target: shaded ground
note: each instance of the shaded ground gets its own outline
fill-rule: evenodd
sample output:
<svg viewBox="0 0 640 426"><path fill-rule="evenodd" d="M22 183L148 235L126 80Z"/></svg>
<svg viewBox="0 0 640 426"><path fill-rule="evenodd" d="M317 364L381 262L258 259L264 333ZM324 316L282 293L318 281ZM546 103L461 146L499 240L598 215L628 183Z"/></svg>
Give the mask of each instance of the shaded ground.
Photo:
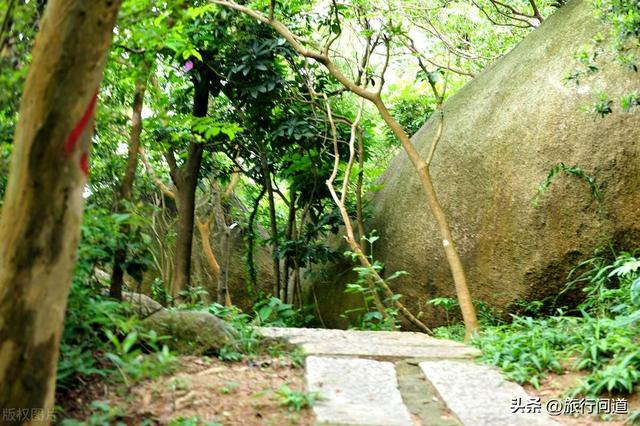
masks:
<svg viewBox="0 0 640 426"><path fill-rule="evenodd" d="M291 411L283 404L277 390L286 385L293 391L304 391L304 370L293 365L289 359L268 357L242 362L222 362L216 358L202 357L180 357L178 370L174 374L128 387L94 384L80 395L74 396L80 401L62 401L63 405L85 405L90 400L98 400L125 415L116 419L128 425L148 424L153 425L216 425L235 426L272 425L276 426L297 425L313 425L314 417L311 410ZM74 417L87 418L90 413L74 411ZM115 419L111 419L105 424L114 424Z"/></svg>
<svg viewBox="0 0 640 426"><path fill-rule="evenodd" d="M285 357L258 356L242 362L223 362L216 358L190 356L181 358L174 374L130 385L117 380L91 383L80 391L68 394L57 402L64 406L66 416L86 420L89 425L125 424L130 425L208 426L221 425L312 425L317 420L326 424L429 426L478 425L505 426L543 424L622 426L628 421L628 415L578 417L515 413L509 409L514 397L527 401L540 395L543 409L550 399L565 401L585 373L569 371L562 375L549 374L538 389L505 382L496 369L473 362L478 350L451 341L435 339L414 333L271 328L261 330L267 337L280 338L301 346L309 355L306 361L306 371L299 366L304 362L299 352L293 351ZM305 392L305 373L307 390L318 392L322 397L312 410L291 411L284 402L283 393L298 402L310 393ZM628 413L640 409L640 396L604 395L599 398L628 399Z"/></svg>

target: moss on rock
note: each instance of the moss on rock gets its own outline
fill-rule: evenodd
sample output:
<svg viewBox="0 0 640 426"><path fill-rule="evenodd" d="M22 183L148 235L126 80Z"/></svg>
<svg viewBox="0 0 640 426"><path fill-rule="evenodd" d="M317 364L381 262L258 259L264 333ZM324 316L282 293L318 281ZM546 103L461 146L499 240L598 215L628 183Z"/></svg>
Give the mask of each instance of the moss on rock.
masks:
<svg viewBox="0 0 640 426"><path fill-rule="evenodd" d="M217 353L223 346L231 341L233 334L231 327L222 320L208 312L162 310L150 316L142 322L145 326L161 335L170 337L168 344L172 350L181 353L198 355L210 353Z"/></svg>

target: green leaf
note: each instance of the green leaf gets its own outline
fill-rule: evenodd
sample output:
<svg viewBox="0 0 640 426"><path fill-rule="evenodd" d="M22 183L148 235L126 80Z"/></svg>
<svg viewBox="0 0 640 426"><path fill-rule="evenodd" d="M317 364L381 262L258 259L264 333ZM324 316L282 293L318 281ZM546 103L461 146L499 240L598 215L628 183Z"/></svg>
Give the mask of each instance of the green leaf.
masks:
<svg viewBox="0 0 640 426"><path fill-rule="evenodd" d="M136 342L138 337L138 334L135 330L127 335L122 345L122 349L123 353L129 353L129 352L132 347Z"/></svg>
<svg viewBox="0 0 640 426"><path fill-rule="evenodd" d="M264 322L268 321L271 316L273 312L273 308L270 306L264 306L258 311L258 315L261 321Z"/></svg>

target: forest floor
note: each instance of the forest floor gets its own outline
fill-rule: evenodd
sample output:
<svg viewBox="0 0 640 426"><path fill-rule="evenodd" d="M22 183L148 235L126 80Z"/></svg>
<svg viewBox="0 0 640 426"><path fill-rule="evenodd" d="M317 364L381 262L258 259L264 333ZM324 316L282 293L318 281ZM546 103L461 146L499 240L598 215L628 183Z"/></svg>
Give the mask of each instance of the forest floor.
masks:
<svg viewBox="0 0 640 426"><path fill-rule="evenodd" d="M97 383L90 384L62 401L65 416L85 420L90 424L115 424L138 425L142 424L182 426L211 425L239 426L270 425L277 426L296 425L305 426L314 424L314 413L308 408L297 411L290 410L284 399L289 395L300 395L304 390L304 370L284 357L277 358L267 357L237 362L221 361L217 358L186 356L178 358L178 365L173 374L129 385ZM100 405L92 408L86 404L90 401L100 401Z"/></svg>
<svg viewBox="0 0 640 426"><path fill-rule="evenodd" d="M306 361L288 356L275 357L264 355L237 362L224 361L210 357L182 356L171 374L140 382L129 383L119 380L94 382L58 401L64 407L64 416L84 420L84 425L122 424L133 425L208 426L311 425L318 421L330 424L420 426L428 424L437 426L470 425L512 426L517 425L624 426L628 416L552 416L544 412L548 400L567 400L566 395L582 379L583 373L549 374L538 389L506 381L495 368L474 363L477 350L452 341L431 338L417 333L395 332L365 332L336 330L271 328L261 330L267 336L286 340L301 347L308 355ZM513 400L518 398L529 404L537 397L541 398L542 413L512 413ZM635 395L628 399L628 413L640 408L640 397ZM305 406L308 398L316 394L313 410ZM619 399L616 394L599 398Z"/></svg>

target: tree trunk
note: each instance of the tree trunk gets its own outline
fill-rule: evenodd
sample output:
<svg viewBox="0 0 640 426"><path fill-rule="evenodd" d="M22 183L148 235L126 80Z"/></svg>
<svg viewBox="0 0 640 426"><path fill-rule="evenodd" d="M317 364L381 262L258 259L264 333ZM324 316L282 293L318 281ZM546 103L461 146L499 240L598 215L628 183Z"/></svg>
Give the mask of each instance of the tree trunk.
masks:
<svg viewBox="0 0 640 426"><path fill-rule="evenodd" d="M123 212L124 208L123 201L130 201L132 196L132 192L138 161L138 153L140 146L140 138L142 130L142 112L144 96L146 89L146 72L145 76L137 82L132 107L132 124L131 133L128 150L128 157L124 176L120 187L119 198L116 202L115 209L116 212ZM126 247L119 247L114 254L114 260L111 281L110 292L110 296L122 301L122 290L124 275L124 268L123 266L126 261ZM128 225L123 225L120 230L121 235L127 235L130 229Z"/></svg>
<svg viewBox="0 0 640 426"><path fill-rule="evenodd" d="M250 285L250 295L254 298L254 302L257 302L259 291L257 280L257 274L254 256L255 243L256 237L256 231L254 225L260 203L266 191L267 190L262 186L261 191L255 200L249 218L247 226L247 235L246 239L247 243L247 262Z"/></svg>
<svg viewBox="0 0 640 426"><path fill-rule="evenodd" d="M355 194L356 196L356 211L358 235L359 240L362 251L367 255L369 255L369 246L368 242L365 238L366 236L364 220L364 213L362 196L364 172L364 155L363 132L362 128L358 126L357 130L358 152L358 170Z"/></svg>
<svg viewBox="0 0 640 426"><path fill-rule="evenodd" d="M211 272L213 278L217 283L220 272L220 267L212 248L210 241L210 231L211 217L208 221L198 221L197 225L199 230L202 242L203 250L206 260ZM217 301L220 303L220 300Z"/></svg>
<svg viewBox="0 0 640 426"><path fill-rule="evenodd" d="M288 214L287 232L285 237L287 241L292 241L296 219L296 195L294 190L290 190L290 200ZM285 258L284 262L283 281L283 285L284 289L283 294L283 301L288 304L290 288L290 272L292 265L292 260L297 254L297 252L292 255L288 254ZM291 298L293 301L293 296Z"/></svg>
<svg viewBox="0 0 640 426"><path fill-rule="evenodd" d="M217 302L226 306L231 306L231 301L228 285L229 269L231 234L231 230L228 223L225 206L226 190L222 197L220 187L217 181L212 181L212 186L211 217L215 223L216 233L216 243L219 248L219 257L222 263L220 273L217 277Z"/></svg>
<svg viewBox="0 0 640 426"><path fill-rule="evenodd" d="M281 288L280 265L279 260L276 255L279 247L278 243L279 239L277 225L275 205L271 175L265 148L262 142L259 142L261 166L262 172L264 179L263 183L267 193L268 199L271 234L273 261L274 278L275 280L273 291L274 295L279 298L283 296L280 293Z"/></svg>
<svg viewBox="0 0 640 426"><path fill-rule="evenodd" d="M462 263L455 245L447 217L439 201L431 180L428 163L421 159L418 152L404 131L391 115L381 99L377 98L374 103L383 119L399 139L418 175L426 199L426 203L434 218L439 229L443 247L452 275L458 301L465 325L465 340L470 340L474 333L478 332L480 328L468 285L465 272ZM434 140L434 144L439 140L439 133Z"/></svg>
<svg viewBox="0 0 640 426"><path fill-rule="evenodd" d="M217 291L217 302L226 306L231 306L232 304L228 285L230 254L231 230L226 226L220 230L220 242L223 264L223 268L220 275L218 276Z"/></svg>
<svg viewBox="0 0 640 426"><path fill-rule="evenodd" d="M0 224L0 350L0 408L43 409L45 415L51 413L55 386L56 363L70 281L74 269L83 208L83 190L88 174L88 157L91 144L93 111L120 1L50 0L34 45L32 64L26 81L15 135L12 163ZM8 424L34 424L34 419L13 421Z"/></svg>
<svg viewBox="0 0 640 426"><path fill-rule="evenodd" d="M181 291L187 289L190 285L191 261L194 225L195 195L204 148L202 143L192 140L190 144L187 162L175 174L176 185L178 190L177 195L178 218L175 254L175 263L173 280L171 289L173 298L178 299ZM193 115L198 118L207 116L210 88L208 82L203 79L194 83L194 96Z"/></svg>

